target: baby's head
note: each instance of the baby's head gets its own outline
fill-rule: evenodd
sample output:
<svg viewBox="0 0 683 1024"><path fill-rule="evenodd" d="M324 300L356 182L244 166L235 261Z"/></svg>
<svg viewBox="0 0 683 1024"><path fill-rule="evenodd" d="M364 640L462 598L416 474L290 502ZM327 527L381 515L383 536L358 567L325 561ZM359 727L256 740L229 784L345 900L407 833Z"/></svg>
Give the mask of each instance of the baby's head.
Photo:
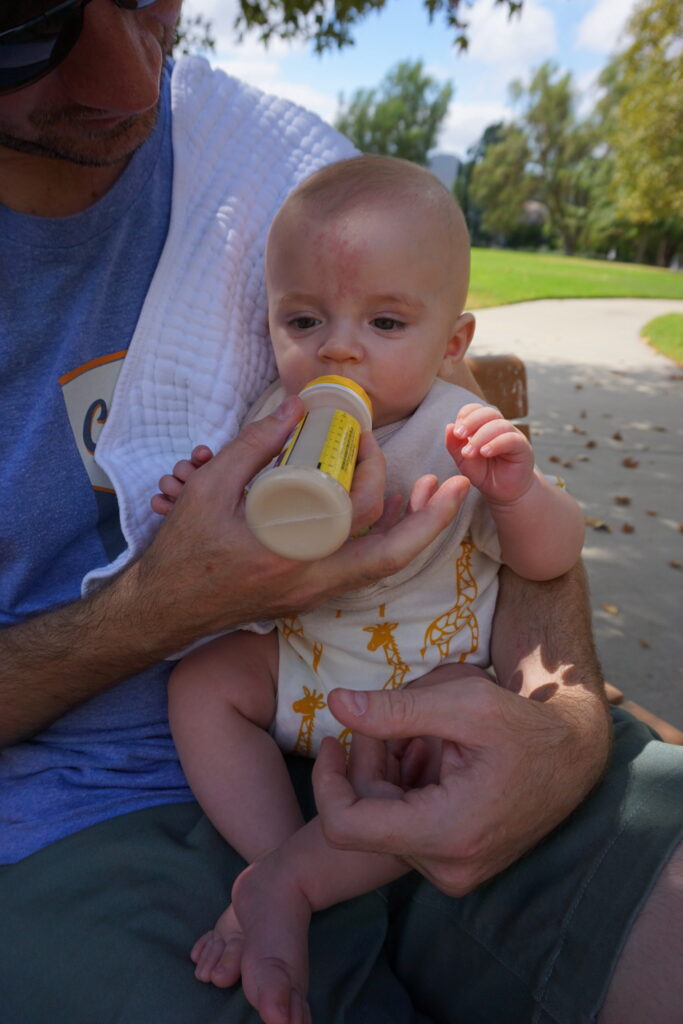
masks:
<svg viewBox="0 0 683 1024"><path fill-rule="evenodd" d="M390 157L360 156L325 167L295 188L276 216L267 239L266 262L270 330L281 379L288 394L298 392L311 377L333 373L353 378L367 390L373 402L376 426L403 418L417 407L438 374L448 375L464 355L473 333L474 319L463 311L469 279L469 240L462 212L442 183L427 170L409 162Z"/></svg>

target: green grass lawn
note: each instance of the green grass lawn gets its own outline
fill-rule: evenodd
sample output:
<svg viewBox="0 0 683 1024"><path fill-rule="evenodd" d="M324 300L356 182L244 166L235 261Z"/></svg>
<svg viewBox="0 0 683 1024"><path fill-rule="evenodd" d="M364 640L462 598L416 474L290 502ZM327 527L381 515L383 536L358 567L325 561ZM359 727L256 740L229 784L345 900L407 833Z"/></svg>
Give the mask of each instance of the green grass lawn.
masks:
<svg viewBox="0 0 683 1024"><path fill-rule="evenodd" d="M650 320L641 330L641 336L660 352L677 362L683 365L683 314L671 313Z"/></svg>
<svg viewBox="0 0 683 1024"><path fill-rule="evenodd" d="M553 254L520 252L505 250L474 248L472 252L472 273L467 308L472 309L545 298L584 298L607 297L669 298L683 299L683 273L647 266L562 256Z"/></svg>

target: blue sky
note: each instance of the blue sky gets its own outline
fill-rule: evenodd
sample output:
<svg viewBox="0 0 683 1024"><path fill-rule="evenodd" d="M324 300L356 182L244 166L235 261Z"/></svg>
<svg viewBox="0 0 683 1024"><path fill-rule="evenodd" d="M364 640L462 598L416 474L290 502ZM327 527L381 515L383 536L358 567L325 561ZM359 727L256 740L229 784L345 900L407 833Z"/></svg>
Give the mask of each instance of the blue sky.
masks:
<svg viewBox="0 0 683 1024"><path fill-rule="evenodd" d="M310 45L274 43L266 50L251 37L237 46L232 28L235 7L232 0L185 0L187 12L200 11L213 22L217 45L213 62L256 86L294 100L331 121L337 111L339 94L348 98L356 88L376 86L388 70L401 60L421 60L430 74L440 82L450 81L454 87L454 96L436 150L464 156L467 147L477 140L487 125L513 116L506 88L514 78L527 79L532 69L551 58L564 70L571 70L586 107L591 104L596 76L612 53L623 44L623 27L638 0L525 0L521 17L509 21L504 9L490 0L478 0L466 15L470 23L470 49L464 56L457 52L442 21L437 17L431 25L420 0L388 0L384 10L370 15L358 26L355 47L317 58Z"/></svg>

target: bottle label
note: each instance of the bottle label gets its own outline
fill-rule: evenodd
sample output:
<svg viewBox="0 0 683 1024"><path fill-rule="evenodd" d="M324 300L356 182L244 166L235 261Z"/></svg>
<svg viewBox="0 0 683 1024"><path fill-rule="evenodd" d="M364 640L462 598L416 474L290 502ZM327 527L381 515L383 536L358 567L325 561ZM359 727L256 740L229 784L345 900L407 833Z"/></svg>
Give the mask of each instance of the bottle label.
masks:
<svg viewBox="0 0 683 1024"><path fill-rule="evenodd" d="M298 425L278 461L279 466L314 466L332 477L349 492L355 467L361 431L359 422L350 414L340 410L320 408L309 411Z"/></svg>

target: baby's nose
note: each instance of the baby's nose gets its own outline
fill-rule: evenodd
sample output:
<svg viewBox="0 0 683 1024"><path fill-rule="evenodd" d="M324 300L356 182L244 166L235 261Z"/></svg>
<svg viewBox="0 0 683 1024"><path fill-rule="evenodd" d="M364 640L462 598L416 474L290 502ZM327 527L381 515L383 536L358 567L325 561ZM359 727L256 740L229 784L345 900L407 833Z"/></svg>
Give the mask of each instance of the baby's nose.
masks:
<svg viewBox="0 0 683 1024"><path fill-rule="evenodd" d="M362 349L352 332L338 332L332 332L324 341L320 348L320 357L330 360L338 361L349 360L357 360L361 358Z"/></svg>

